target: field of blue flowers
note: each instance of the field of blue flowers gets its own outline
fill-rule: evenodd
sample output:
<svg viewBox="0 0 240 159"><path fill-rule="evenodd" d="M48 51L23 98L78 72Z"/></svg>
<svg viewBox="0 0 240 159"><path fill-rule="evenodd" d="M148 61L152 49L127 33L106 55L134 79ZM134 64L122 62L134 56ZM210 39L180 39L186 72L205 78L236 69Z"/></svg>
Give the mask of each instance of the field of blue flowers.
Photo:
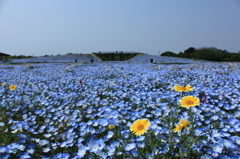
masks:
<svg viewBox="0 0 240 159"><path fill-rule="evenodd" d="M17 158L24 159L28 158L63 159L74 158L119 159L128 158L149 159L192 158L209 159L213 158L228 159L240 159L240 63L211 63L205 62L194 64L160 64L125 62L113 63L105 63L91 64L85 63L66 64L0 65L0 158L4 159L11 158ZM150 125L143 134L137 135L130 128L134 122L142 119L149 121ZM193 96L199 99L199 105L188 108L181 106L180 101L185 96ZM177 91L173 88L177 85L184 86L191 85L192 91ZM188 121L188 127L180 124L182 119ZM179 126L179 131L173 130Z"/></svg>

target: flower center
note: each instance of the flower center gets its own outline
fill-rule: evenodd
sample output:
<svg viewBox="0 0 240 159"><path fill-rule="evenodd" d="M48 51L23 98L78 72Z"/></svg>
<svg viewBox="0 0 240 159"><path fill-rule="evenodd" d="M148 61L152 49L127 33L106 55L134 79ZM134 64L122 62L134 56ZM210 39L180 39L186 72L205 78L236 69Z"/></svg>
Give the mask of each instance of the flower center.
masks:
<svg viewBox="0 0 240 159"><path fill-rule="evenodd" d="M114 129L115 127L115 125L109 125L108 128L110 129Z"/></svg>
<svg viewBox="0 0 240 159"><path fill-rule="evenodd" d="M144 125L140 124L137 126L138 131L139 130L140 130L144 129Z"/></svg>
<svg viewBox="0 0 240 159"><path fill-rule="evenodd" d="M190 105L193 104L193 101L189 100L185 102L187 103L186 104Z"/></svg>
<svg viewBox="0 0 240 159"><path fill-rule="evenodd" d="M186 88L184 87L180 87L180 90L184 90L185 92Z"/></svg>

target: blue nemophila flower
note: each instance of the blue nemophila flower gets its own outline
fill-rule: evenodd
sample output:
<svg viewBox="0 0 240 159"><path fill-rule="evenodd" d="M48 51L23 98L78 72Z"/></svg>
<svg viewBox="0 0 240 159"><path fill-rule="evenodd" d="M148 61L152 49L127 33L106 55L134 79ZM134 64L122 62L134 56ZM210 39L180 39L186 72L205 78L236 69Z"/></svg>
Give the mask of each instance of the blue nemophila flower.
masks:
<svg viewBox="0 0 240 159"><path fill-rule="evenodd" d="M18 142L19 143L26 143L26 139L24 138L20 138Z"/></svg>
<svg viewBox="0 0 240 159"><path fill-rule="evenodd" d="M82 146L78 148L78 151L77 156L80 158L84 157L85 153L86 155L87 147L86 146Z"/></svg>
<svg viewBox="0 0 240 159"><path fill-rule="evenodd" d="M107 159L107 154L106 153L102 151L99 151L95 154L104 159Z"/></svg>
<svg viewBox="0 0 240 159"><path fill-rule="evenodd" d="M40 146L43 146L48 144L50 142L47 140L41 140L38 142Z"/></svg>
<svg viewBox="0 0 240 159"><path fill-rule="evenodd" d="M66 147L67 143L66 141L65 141L61 143L60 147Z"/></svg>
<svg viewBox="0 0 240 159"><path fill-rule="evenodd" d="M212 157L207 154L206 154L202 156L201 155L200 159L214 159Z"/></svg>
<svg viewBox="0 0 240 159"><path fill-rule="evenodd" d="M5 154L1 156L1 159L7 159L11 156L9 154Z"/></svg>
<svg viewBox="0 0 240 159"><path fill-rule="evenodd" d="M18 148L21 152L22 151L25 149L25 146L23 145L19 145Z"/></svg>
<svg viewBox="0 0 240 159"><path fill-rule="evenodd" d="M138 146L136 147L143 148L146 146L145 142L140 142L136 145Z"/></svg>
<svg viewBox="0 0 240 159"><path fill-rule="evenodd" d="M91 152L97 153L97 152L102 150L105 146L104 140L102 139L98 139L100 140L95 140L91 142L88 144L89 150Z"/></svg>
<svg viewBox="0 0 240 159"><path fill-rule="evenodd" d="M94 127L98 126L99 122L98 120L93 120L93 126L96 126Z"/></svg>
<svg viewBox="0 0 240 159"><path fill-rule="evenodd" d="M154 116L155 115L158 117L162 115L160 114L162 114L160 109L158 109L154 112Z"/></svg>
<svg viewBox="0 0 240 159"><path fill-rule="evenodd" d="M20 154L19 157L21 159L30 159L32 157L26 152L24 152Z"/></svg>
<svg viewBox="0 0 240 159"><path fill-rule="evenodd" d="M211 147L213 152L220 153L222 153L223 147L222 145L215 143L216 144L211 144L210 147Z"/></svg>
<svg viewBox="0 0 240 159"><path fill-rule="evenodd" d="M232 142L232 141L226 139L222 139L222 143L224 147L225 146L227 148L235 148L235 146Z"/></svg>
<svg viewBox="0 0 240 159"><path fill-rule="evenodd" d="M129 131L125 130L120 132L122 133L121 134L125 140L126 139L129 138L130 134Z"/></svg>
<svg viewBox="0 0 240 159"><path fill-rule="evenodd" d="M44 134L44 137L48 138L52 136L52 134Z"/></svg>
<svg viewBox="0 0 240 159"><path fill-rule="evenodd" d="M136 144L134 143L129 143L123 148L127 151L130 151L136 148Z"/></svg>
<svg viewBox="0 0 240 159"><path fill-rule="evenodd" d="M146 136L141 136L139 137L138 137L134 140L139 141L144 141L145 137Z"/></svg>
<svg viewBox="0 0 240 159"><path fill-rule="evenodd" d="M6 124L4 122L0 122L0 126L4 126Z"/></svg>
<svg viewBox="0 0 240 159"><path fill-rule="evenodd" d="M109 122L108 119L104 118L103 119L99 119L99 124L102 126L107 126Z"/></svg>
<svg viewBox="0 0 240 159"><path fill-rule="evenodd" d="M114 155L116 151L116 147L112 146L108 147L107 148L107 156L113 156Z"/></svg>
<svg viewBox="0 0 240 159"><path fill-rule="evenodd" d="M17 149L19 145L18 143L11 143L11 144L7 146L8 150L13 149Z"/></svg>
<svg viewBox="0 0 240 159"><path fill-rule="evenodd" d="M5 153L7 151L7 147L3 147L5 146L1 147L0 148L0 154Z"/></svg>
<svg viewBox="0 0 240 159"><path fill-rule="evenodd" d="M226 155L222 155L221 154L220 159L232 159L232 158Z"/></svg>
<svg viewBox="0 0 240 159"><path fill-rule="evenodd" d="M240 117L240 111L236 111L235 113L234 111L234 117L237 118L235 117Z"/></svg>
<svg viewBox="0 0 240 159"><path fill-rule="evenodd" d="M31 148L26 151L30 154L34 154L35 150L36 149Z"/></svg>
<svg viewBox="0 0 240 159"><path fill-rule="evenodd" d="M111 146L118 147L120 146L120 142L116 141L115 141L111 143Z"/></svg>
<svg viewBox="0 0 240 159"><path fill-rule="evenodd" d="M55 157L52 158L57 159L61 159L63 154L61 153L59 153L53 156Z"/></svg>
<svg viewBox="0 0 240 159"><path fill-rule="evenodd" d="M59 153L55 155L54 155L53 159L69 159L70 155L69 153Z"/></svg>
<svg viewBox="0 0 240 159"><path fill-rule="evenodd" d="M56 143L51 143L51 147L54 149L56 149L58 144Z"/></svg>
<svg viewBox="0 0 240 159"><path fill-rule="evenodd" d="M108 131L108 134L104 137L108 140L113 137L114 133L112 131Z"/></svg>
<svg viewBox="0 0 240 159"><path fill-rule="evenodd" d="M48 146L47 148L43 148L43 152L46 153L47 153L51 150Z"/></svg>
<svg viewBox="0 0 240 159"><path fill-rule="evenodd" d="M232 136L232 140L237 144L240 145L240 137L238 136Z"/></svg>

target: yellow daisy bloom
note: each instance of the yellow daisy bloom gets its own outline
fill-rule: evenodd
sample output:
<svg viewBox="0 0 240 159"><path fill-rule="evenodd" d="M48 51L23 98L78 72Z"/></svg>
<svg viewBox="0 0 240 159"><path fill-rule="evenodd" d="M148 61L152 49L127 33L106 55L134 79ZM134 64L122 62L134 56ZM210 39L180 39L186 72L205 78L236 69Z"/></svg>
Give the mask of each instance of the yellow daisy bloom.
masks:
<svg viewBox="0 0 240 159"><path fill-rule="evenodd" d="M176 128L173 129L174 132L181 132L181 131L183 127L181 127L178 123L176 127Z"/></svg>
<svg viewBox="0 0 240 159"><path fill-rule="evenodd" d="M18 85L12 85L10 86L9 87L10 90L15 90L17 86Z"/></svg>
<svg viewBox="0 0 240 159"><path fill-rule="evenodd" d="M191 85L187 85L186 87L181 86L177 84L177 85L174 86L174 90L179 92L188 91L192 91Z"/></svg>
<svg viewBox="0 0 240 159"><path fill-rule="evenodd" d="M6 85L6 83L2 83L1 85Z"/></svg>
<svg viewBox="0 0 240 159"><path fill-rule="evenodd" d="M175 127L173 131L175 132L179 132L184 128L188 130L189 130L188 124L189 125L190 125L190 121L189 123L186 119L182 119L178 125L177 123L176 129Z"/></svg>
<svg viewBox="0 0 240 159"><path fill-rule="evenodd" d="M108 68L106 69L104 70L111 70Z"/></svg>
<svg viewBox="0 0 240 159"><path fill-rule="evenodd" d="M200 102L199 98L192 96L185 96L187 97L183 97L180 101L181 106L188 108L190 108L192 106L196 106L200 104L199 102Z"/></svg>
<svg viewBox="0 0 240 159"><path fill-rule="evenodd" d="M179 124L181 126L188 130L189 130L188 124L189 126L190 124L190 122L185 119L182 119Z"/></svg>
<svg viewBox="0 0 240 159"><path fill-rule="evenodd" d="M114 85L114 83L110 83L110 85Z"/></svg>
<svg viewBox="0 0 240 159"><path fill-rule="evenodd" d="M110 129L114 129L115 127L115 125L109 125L108 128Z"/></svg>
<svg viewBox="0 0 240 159"><path fill-rule="evenodd" d="M142 120L137 120L131 125L130 129L135 135L139 136L145 133L146 131L147 133L147 129L150 125L150 124L149 120L145 119L140 119Z"/></svg>

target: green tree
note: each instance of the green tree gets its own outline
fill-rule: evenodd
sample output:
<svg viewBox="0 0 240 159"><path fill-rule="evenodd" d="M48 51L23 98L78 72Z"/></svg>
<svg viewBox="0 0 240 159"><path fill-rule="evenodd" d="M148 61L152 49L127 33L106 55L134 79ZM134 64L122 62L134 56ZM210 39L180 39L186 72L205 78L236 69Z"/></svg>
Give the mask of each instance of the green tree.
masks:
<svg viewBox="0 0 240 159"><path fill-rule="evenodd" d="M74 54L70 52L65 55L74 55Z"/></svg>
<svg viewBox="0 0 240 159"><path fill-rule="evenodd" d="M170 51L167 51L163 53L162 52L161 56L176 56L176 54Z"/></svg>
<svg viewBox="0 0 240 159"><path fill-rule="evenodd" d="M194 57L195 49L194 47L190 47L184 51L184 55L185 53L184 57L191 58L193 58Z"/></svg>
<svg viewBox="0 0 240 159"><path fill-rule="evenodd" d="M194 58L199 59L209 60L216 61L222 61L224 58L224 53L222 53L222 50L218 49L215 47L202 47L204 48L197 49L194 54Z"/></svg>
<svg viewBox="0 0 240 159"><path fill-rule="evenodd" d="M194 47L190 47L183 52L186 54L190 54L195 52L195 48Z"/></svg>

